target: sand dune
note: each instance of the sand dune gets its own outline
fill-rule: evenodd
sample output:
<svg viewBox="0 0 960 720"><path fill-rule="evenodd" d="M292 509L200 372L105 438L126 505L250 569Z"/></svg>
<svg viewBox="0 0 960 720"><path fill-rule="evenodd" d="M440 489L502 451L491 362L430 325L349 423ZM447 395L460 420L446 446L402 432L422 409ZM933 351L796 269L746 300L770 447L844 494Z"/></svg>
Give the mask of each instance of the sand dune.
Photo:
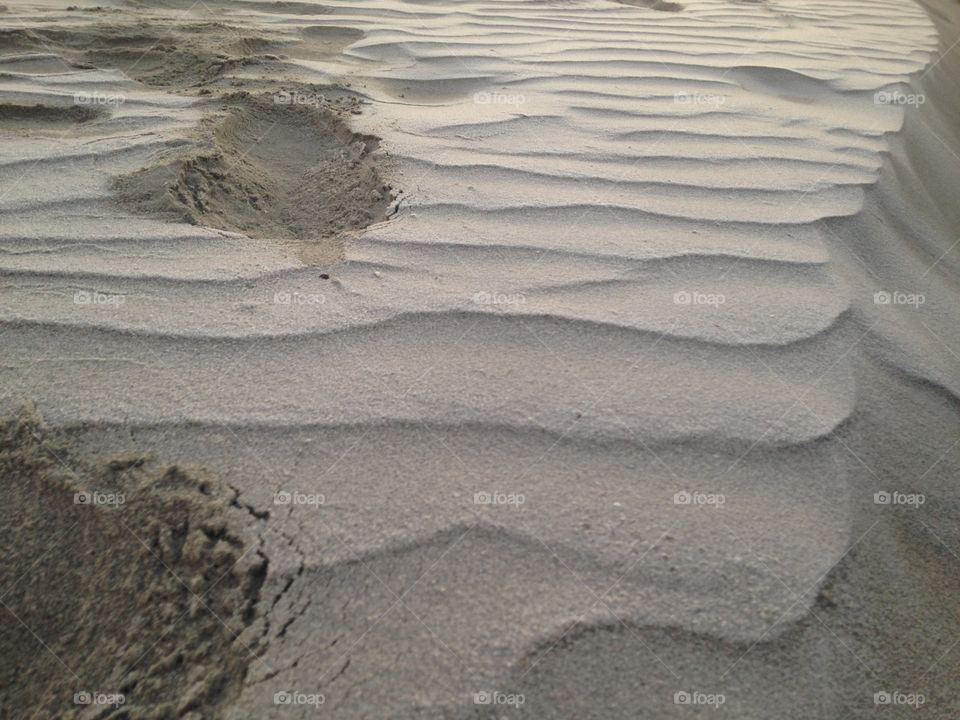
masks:
<svg viewBox="0 0 960 720"><path fill-rule="evenodd" d="M78 691L123 692L129 717L534 718L790 718L949 717L960 712L955 672L960 373L956 248L960 211L951 194L960 178L956 41L960 18L948 3L694 0L683 3L485 0L177 3L86 8L12 4L0 16L0 402L6 415L33 403L75 474L62 487L94 489L103 462L143 454L135 478L146 485L173 466L200 467L219 482L209 501L239 526L232 552L264 558L245 612L228 596L223 625L182 627L187 648L207 639L211 652L177 675L150 661L141 680L103 654L78 654L53 619L9 638L18 650L2 669L4 716L108 717L71 700ZM42 563L48 545L35 539L42 512L4 535L19 562L3 576L4 587L37 570L52 593L63 570ZM43 466L18 459L9 481L45 489ZM13 423L6 439L11 458L43 456ZM922 706L878 707L876 693L925 698ZM163 527L172 517L146 492L144 516ZM922 506L876 503L876 492L924 498ZM227 679L211 682L209 656L229 656ZM62 679L31 657L57 655L70 670ZM159 704L158 689L191 701Z"/></svg>

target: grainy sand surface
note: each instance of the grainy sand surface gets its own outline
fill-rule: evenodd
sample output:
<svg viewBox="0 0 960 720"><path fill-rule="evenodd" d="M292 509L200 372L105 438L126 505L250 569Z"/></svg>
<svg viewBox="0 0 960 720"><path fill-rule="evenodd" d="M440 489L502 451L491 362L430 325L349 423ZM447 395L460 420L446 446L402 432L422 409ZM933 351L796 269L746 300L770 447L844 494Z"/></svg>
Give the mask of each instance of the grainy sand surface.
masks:
<svg viewBox="0 0 960 720"><path fill-rule="evenodd" d="M960 236L960 9L942 1L697 0L684 3L520 0L269 2L171 2L88 6L11 2L0 15L0 395L4 503L0 523L0 717L155 718L850 718L960 718L960 469L958 259Z"/></svg>

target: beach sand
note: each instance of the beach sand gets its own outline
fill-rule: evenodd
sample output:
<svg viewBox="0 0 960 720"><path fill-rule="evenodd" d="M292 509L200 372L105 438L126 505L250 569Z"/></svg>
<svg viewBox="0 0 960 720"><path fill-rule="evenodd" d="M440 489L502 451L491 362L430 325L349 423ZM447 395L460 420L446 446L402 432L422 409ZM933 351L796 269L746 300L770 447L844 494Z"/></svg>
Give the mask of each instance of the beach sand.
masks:
<svg viewBox="0 0 960 720"><path fill-rule="evenodd" d="M696 0L692 2L522 1L170 2L67 7L56 3L9 3L0 14L0 396L4 504L0 524L0 717L259 718L946 718L960 716L960 573L958 258L960 157L960 11L955 3Z"/></svg>

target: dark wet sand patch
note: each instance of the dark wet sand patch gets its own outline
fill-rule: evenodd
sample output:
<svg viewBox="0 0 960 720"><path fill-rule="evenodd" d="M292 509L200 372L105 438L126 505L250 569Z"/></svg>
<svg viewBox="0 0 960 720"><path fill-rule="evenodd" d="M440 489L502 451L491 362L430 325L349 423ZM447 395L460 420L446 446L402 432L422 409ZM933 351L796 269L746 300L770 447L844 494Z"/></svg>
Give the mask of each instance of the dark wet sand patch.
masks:
<svg viewBox="0 0 960 720"><path fill-rule="evenodd" d="M670 12L678 12L683 10L683 5L676 3L663 0L615 0L615 2L626 5L646 8L659 11Z"/></svg>
<svg viewBox="0 0 960 720"><path fill-rule="evenodd" d="M0 506L0 592L4 601L0 607L0 706L14 717L70 718L104 716L110 706L83 704L84 697L113 698L120 714L110 716L140 719L170 717L213 718L237 696L263 631L258 603L268 564L257 548L259 520L238 502L236 493L198 469L159 466L144 455L104 458L96 463L80 456L62 435L45 427L37 413L27 408L14 418L0 419L0 482L5 500Z"/></svg>
<svg viewBox="0 0 960 720"><path fill-rule="evenodd" d="M26 133L48 130L62 130L72 125L85 123L108 114L106 110L99 107L85 105L61 106L38 104L31 105L11 103L0 103L0 131Z"/></svg>

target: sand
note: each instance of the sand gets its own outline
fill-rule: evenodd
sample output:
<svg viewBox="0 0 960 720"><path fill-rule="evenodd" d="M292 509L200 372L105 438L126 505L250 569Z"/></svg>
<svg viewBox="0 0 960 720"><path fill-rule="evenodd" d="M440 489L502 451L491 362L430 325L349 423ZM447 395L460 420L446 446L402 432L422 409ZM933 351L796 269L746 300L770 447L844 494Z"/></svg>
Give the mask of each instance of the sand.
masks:
<svg viewBox="0 0 960 720"><path fill-rule="evenodd" d="M4 412L3 481L14 500L2 519L4 647L0 712L10 717L421 718L944 718L959 715L957 565L960 561L957 282L960 158L957 7L947 2L519 2L334 2L131 3L93 8L14 4L0 15L0 213L0 396ZM82 489L137 498L121 507L73 505ZM123 698L122 708L73 702L83 692ZM98 613L117 618L125 633L99 633Z"/></svg>
<svg viewBox="0 0 960 720"><path fill-rule="evenodd" d="M390 206L395 206L396 195L380 177L373 161L377 141L352 133L342 119L349 106L338 106L324 96L318 96L316 104L310 106L277 104L272 97L242 93L225 96L222 111L207 120L189 149L175 148L153 165L116 179L115 187L120 202L133 212L242 233L250 237L298 240L309 244L315 255L326 252L329 263L340 258L344 233L386 220ZM300 89L285 92L292 98L303 95Z"/></svg>
<svg viewBox="0 0 960 720"><path fill-rule="evenodd" d="M89 709L76 698L106 695L110 705L127 706L119 697L135 693L135 717L211 717L238 693L251 652L266 629L256 610L267 567L251 522L260 521L237 501L236 494L202 472L172 466L151 474L149 457L133 455L91 465L79 458L27 408L17 418L3 424L0 457L6 497L2 526L4 606L11 609L0 633L6 650L0 663L5 717L65 717ZM63 697L65 685L76 688L69 699Z"/></svg>

